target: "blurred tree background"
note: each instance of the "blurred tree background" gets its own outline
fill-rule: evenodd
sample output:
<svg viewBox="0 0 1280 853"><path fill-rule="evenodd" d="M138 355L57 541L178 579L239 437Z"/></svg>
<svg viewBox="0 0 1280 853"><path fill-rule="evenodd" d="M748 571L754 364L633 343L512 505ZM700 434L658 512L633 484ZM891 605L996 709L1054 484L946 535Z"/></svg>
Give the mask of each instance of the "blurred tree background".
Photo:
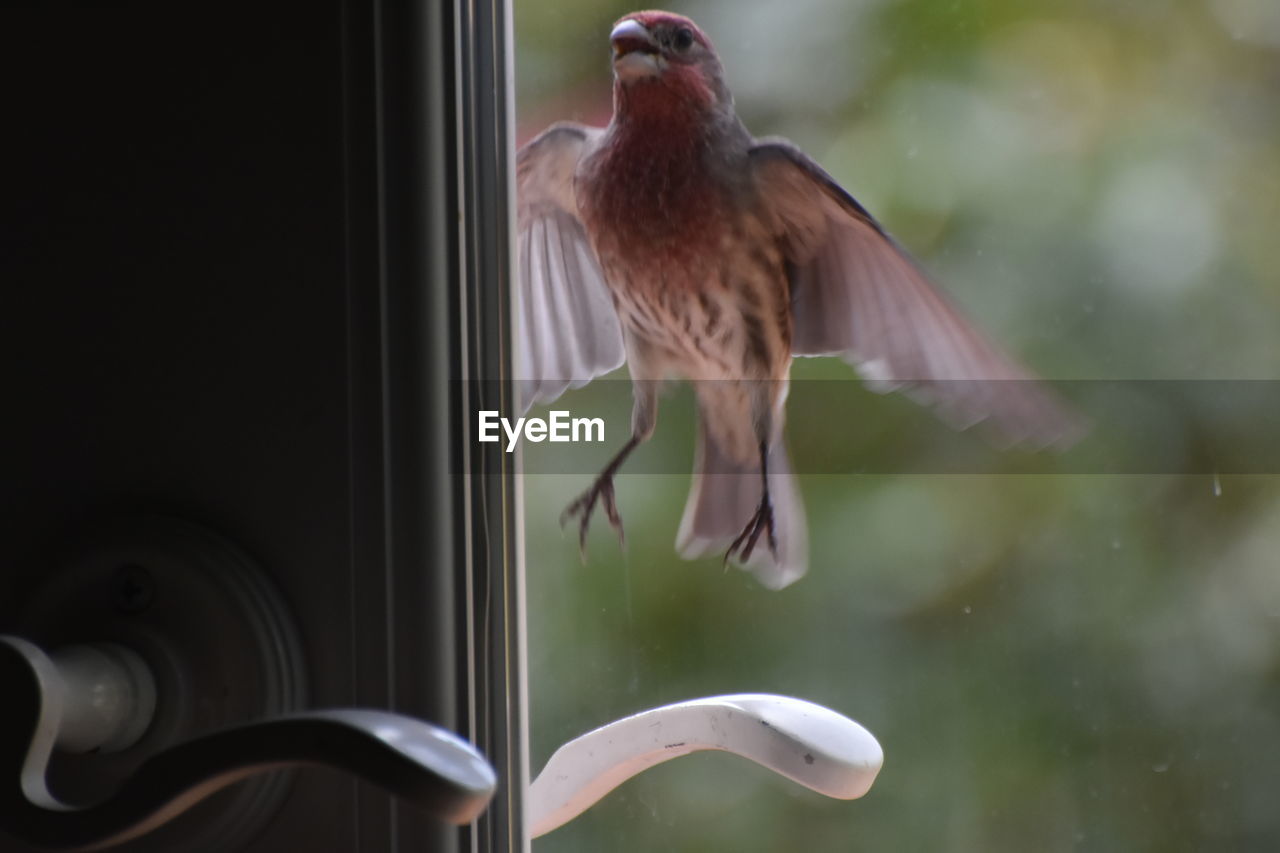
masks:
<svg viewBox="0 0 1280 853"><path fill-rule="evenodd" d="M920 461L895 474L874 465L904 428L942 441L947 428L907 401L868 394L837 359L797 361L793 378L824 380L830 411L791 408L787 439L797 458L812 533L810 575L778 593L715 561L681 562L672 546L689 483L694 427L687 391L664 400L655 440L635 454L632 470L617 481L628 540L623 550L600 516L581 564L575 535L559 531L557 516L626 437L630 406L625 383L602 381L565 396L556 407L608 420L607 442L570 451L528 443L525 458L525 475L532 757L535 773L559 744L598 725L657 704L726 692L774 692L814 700L863 722L883 743L886 766L867 798L852 803L827 800L732 756L704 753L652 769L567 826L534 843L537 851L1203 851L1280 850L1280 480L1274 469L1216 475L1194 462L1144 476L1076 466L1063 454L1057 473L1018 474L995 453L981 470L935 475ZM1141 399L1145 380L1280 379L1280 4L1273 0L703 0L666 6L695 18L718 47L743 119L754 133L786 135L817 159L883 222L988 333L1044 377L1117 381ZM605 124L610 114L608 28L634 6L598 0L515 0L519 135L523 141L557 118ZM1169 414L1174 433L1206 423L1243 434L1276 429L1248 407L1214 403L1210 393L1197 411ZM1168 435L1127 435L1135 449ZM1274 382L1257 381L1255 393L1274 395Z"/></svg>

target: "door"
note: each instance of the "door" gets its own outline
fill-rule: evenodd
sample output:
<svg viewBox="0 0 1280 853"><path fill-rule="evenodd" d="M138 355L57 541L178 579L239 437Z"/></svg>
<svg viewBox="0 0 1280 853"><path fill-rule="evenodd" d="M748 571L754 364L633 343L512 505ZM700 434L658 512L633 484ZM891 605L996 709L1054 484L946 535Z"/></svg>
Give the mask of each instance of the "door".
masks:
<svg viewBox="0 0 1280 853"><path fill-rule="evenodd" d="M296 654L282 656L273 709L363 707L391 710L438 724L477 744L499 771L500 793L479 823L458 830L402 805L379 789L331 771L303 771L276 783L270 805L215 849L348 851L503 849L520 846L519 795L524 782L521 634L509 462L468 441L463 411L499 388L470 380L504 375L506 107L482 75L503 74L503 4L407 4L394 8L353 0L310 5L305 15L263 6L246 15L220 9L8 9L2 32L10 158L3 210L6 471L1 481L0 632L34 632L42 642L92 641L84 625L60 623L48 589L86 564L179 529L200 531L243 557L273 598ZM231 788L132 846L137 850L202 849L236 810ZM223 674L226 695L254 694L239 705L223 696L169 734L198 734L203 723L238 724L260 698L262 674L247 661ZM143 574L147 608L164 607L173 597L163 569ZM212 609L191 617L233 634L241 623Z"/></svg>

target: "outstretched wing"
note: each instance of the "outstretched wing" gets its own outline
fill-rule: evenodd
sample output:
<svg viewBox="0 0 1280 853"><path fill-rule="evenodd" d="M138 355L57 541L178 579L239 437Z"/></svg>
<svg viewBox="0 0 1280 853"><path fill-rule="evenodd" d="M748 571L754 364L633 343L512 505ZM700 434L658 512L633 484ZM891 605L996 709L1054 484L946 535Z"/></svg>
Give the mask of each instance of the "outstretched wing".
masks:
<svg viewBox="0 0 1280 853"><path fill-rule="evenodd" d="M518 300L516 380L521 411L526 410L533 402L554 400L568 387L578 387L624 363L624 352L620 325L598 263L579 218L573 190L573 177L578 161L595 143L602 131L575 124L558 123L527 144L517 155L517 248Z"/></svg>
<svg viewBox="0 0 1280 853"><path fill-rule="evenodd" d="M1015 364L969 324L867 212L820 167L788 141L775 139L759 141L750 152L754 179L789 259L793 322L794 355L842 355L876 391L901 390L935 409L944 420L961 429L984 422L998 442L1036 447L1065 446L1080 437L1083 425L1043 386Z"/></svg>

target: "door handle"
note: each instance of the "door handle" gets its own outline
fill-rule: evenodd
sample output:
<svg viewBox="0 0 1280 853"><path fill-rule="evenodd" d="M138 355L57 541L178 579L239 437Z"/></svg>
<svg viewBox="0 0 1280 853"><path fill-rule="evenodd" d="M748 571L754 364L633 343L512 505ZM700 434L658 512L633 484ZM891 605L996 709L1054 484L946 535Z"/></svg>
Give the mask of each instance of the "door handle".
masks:
<svg viewBox="0 0 1280 853"><path fill-rule="evenodd" d="M145 728L150 676L139 658L126 650L79 647L53 658L22 638L0 635L0 682L5 689L0 705L0 829L37 846L63 850L97 850L152 831L220 789L255 775L291 767L326 766L361 777L446 822L468 824L484 810L496 788L496 774L481 754L464 740L438 727L403 715L363 708L296 713L227 728L171 746L145 759L113 795L92 804L65 803L49 791L44 774L55 745L76 750L128 747L130 729L137 735Z"/></svg>
<svg viewBox="0 0 1280 853"><path fill-rule="evenodd" d="M613 722L573 739L556 750L530 787L529 816L532 837L542 836L575 818L629 778L653 766L696 751L718 750L736 753L829 797L854 800L868 792L883 763L883 751L873 735L858 723L830 709L800 699L766 694L738 694L697 699L647 710Z"/></svg>
<svg viewBox="0 0 1280 853"><path fill-rule="evenodd" d="M366 780L446 821L466 824L482 811L495 790L494 771L475 748L443 729L405 715L369 709L313 710L306 678L310 671L332 672L332 661L310 662L288 601L269 574L248 553L207 528L169 517L144 516L107 519L61 545L16 603L14 624L1 626L0 635L0 849L6 832L31 844L59 849L97 849L136 837L137 848L158 852L180 845L197 853L243 849L283 812L294 775L289 768L326 765Z"/></svg>

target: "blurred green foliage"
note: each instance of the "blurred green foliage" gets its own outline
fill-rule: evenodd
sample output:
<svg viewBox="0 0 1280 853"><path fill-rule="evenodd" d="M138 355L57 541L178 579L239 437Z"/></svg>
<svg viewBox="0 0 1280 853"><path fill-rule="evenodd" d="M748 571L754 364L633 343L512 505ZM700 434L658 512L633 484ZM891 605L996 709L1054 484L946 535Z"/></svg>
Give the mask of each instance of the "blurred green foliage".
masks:
<svg viewBox="0 0 1280 853"><path fill-rule="evenodd" d="M702 754L661 766L628 783L579 819L535 843L538 851L1040 850L1280 850L1280 510L1280 476L1008 475L995 471L965 475L807 475L800 480L812 527L810 575L777 594L713 560L683 563L671 547L689 483L686 476L623 474L617 488L629 539L624 550L599 518L581 564L575 536L559 532L557 514L591 479L586 474L525 476L532 754L535 772L561 742L615 718L665 702L726 692L768 691L808 698L859 719L882 741L886 767L867 798L851 803L826 800L731 756ZM1272 0L952 0L792 0L786 3L704 0L668 5L698 21L719 49L742 116L756 135L784 134L805 148L877 215L990 334L1045 376L1060 378L1280 379L1280 4ZM558 118L608 121L608 26L631 6L596 0L515 0L520 137ZM930 415L865 394L838 360L798 361L793 377L833 378L832 395L861 394L877 429L791 415L789 444L828 449L840 471L882 452L899 421ZM655 439L636 453L674 471L692 456L692 409L679 398L664 403ZM556 406L626 424L626 403L589 385ZM1233 430L1275 429L1231 410L1211 414ZM551 447L526 445L531 469Z"/></svg>

